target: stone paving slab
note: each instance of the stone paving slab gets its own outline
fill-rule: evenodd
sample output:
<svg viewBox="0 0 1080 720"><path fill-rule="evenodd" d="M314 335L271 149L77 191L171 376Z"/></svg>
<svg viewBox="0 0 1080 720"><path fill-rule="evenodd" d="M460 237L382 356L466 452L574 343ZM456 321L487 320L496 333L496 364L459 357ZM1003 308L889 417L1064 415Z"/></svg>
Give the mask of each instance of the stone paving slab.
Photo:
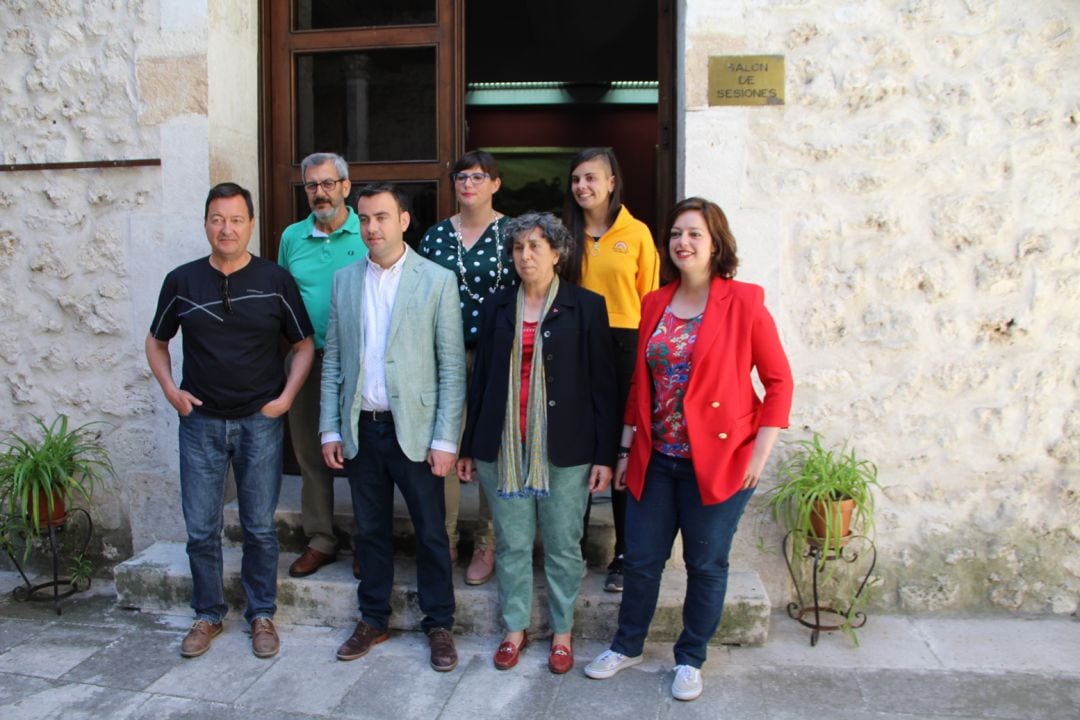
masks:
<svg viewBox="0 0 1080 720"><path fill-rule="evenodd" d="M962 716L1015 719L1040 718L1056 720L1075 720L1080 713L1080 684L1055 678L1028 674L979 673L959 671L947 672L923 670L905 672L910 687L905 688L883 671L861 672L857 679L867 706L897 713L901 712L918 715ZM919 687L919 692L911 692L911 686Z"/></svg>
<svg viewBox="0 0 1080 720"><path fill-rule="evenodd" d="M759 665L763 664L780 666L801 665L814 662L840 669L856 667L875 667L890 668L909 667L914 663L927 666L939 665L939 660L909 616L871 616L865 627L855 631L860 643L858 651L847 633L837 631L821 634L816 648L810 645L811 630L802 626L782 613L774 613L770 627L770 641L763 646L739 649L738 657Z"/></svg>
<svg viewBox="0 0 1080 720"><path fill-rule="evenodd" d="M14 673L0 672L0 704L11 706L23 698L45 692L54 687L54 683L45 679Z"/></svg>
<svg viewBox="0 0 1080 720"><path fill-rule="evenodd" d="M253 656L250 647L250 636L242 623L227 623L224 632L214 640L210 651L199 658L185 659L177 663L146 689L148 693L231 703L241 696L260 676L274 665ZM173 641L164 646L168 648L167 654L178 654L179 640L184 634L179 632ZM154 654L162 656L167 653L160 648Z"/></svg>
<svg viewBox="0 0 1080 720"><path fill-rule="evenodd" d="M427 639L417 632L397 632L363 659L343 664L333 654L352 628L279 624L283 652L268 661L254 658L243 621L232 620L204 657L181 659L177 651L191 619L118 610L107 583L101 582L92 593L71 597L58 618L47 603L16 603L5 595L0 601L0 718L97 718L269 720L369 718L467 720L490 718L618 718L779 720L833 717L855 720L1075 719L1080 713L1080 668L1072 661L1080 640L1080 622L1070 619L871 617L856 648L843 633L825 633L816 648L809 647L809 632L782 614L773 615L769 643L763 648L713 647L703 671L706 692L694 703L677 703L669 694L673 662L670 643L648 643L643 663L604 682L587 679L581 668L607 644L590 640L575 640L576 667L568 675L554 676L546 669L547 639L538 637L524 652L519 667L503 673L490 664L499 635L458 637L459 667L442 675L429 669ZM1011 649L1019 660L1016 671L1001 668ZM979 643L991 643L996 652L979 651ZM1039 653L1025 649L1036 643Z"/></svg>
<svg viewBox="0 0 1080 720"><path fill-rule="evenodd" d="M974 619L924 617L911 619L911 624L945 666L988 670L1040 672L1055 667L1070 667L1080 669L1080 623L1073 623L1064 630L1074 641L1070 643L1061 643L1061 624L1034 617L1019 618L1003 624L998 616Z"/></svg>
<svg viewBox="0 0 1080 720"><path fill-rule="evenodd" d="M107 718L111 720L125 720L134 717L139 707L147 701L145 694L86 684L71 683L57 685L22 697L11 702L0 700L0 717L21 720L50 720L61 717L74 719L85 718Z"/></svg>
<svg viewBox="0 0 1080 720"><path fill-rule="evenodd" d="M115 632L104 628L53 623L26 641L16 645L0 656L0 672L10 672L35 676L50 679L57 679L110 643L115 637Z"/></svg>
<svg viewBox="0 0 1080 720"><path fill-rule="evenodd" d="M154 695L148 698L131 716L132 720L307 720L314 716L275 710L255 709L247 707L175 697Z"/></svg>

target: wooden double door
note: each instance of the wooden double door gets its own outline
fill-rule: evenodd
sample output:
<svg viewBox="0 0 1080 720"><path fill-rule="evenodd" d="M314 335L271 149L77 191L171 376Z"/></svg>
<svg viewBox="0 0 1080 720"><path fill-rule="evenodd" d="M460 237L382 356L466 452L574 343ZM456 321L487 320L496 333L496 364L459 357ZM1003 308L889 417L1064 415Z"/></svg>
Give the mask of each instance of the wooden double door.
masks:
<svg viewBox="0 0 1080 720"><path fill-rule="evenodd" d="M346 157L354 190L367 181L393 181L409 194L414 218L407 240L414 243L428 226L456 211L448 169L464 150L495 145L526 150L531 147L611 145L635 178L626 178L638 196L630 209L654 228L675 197L674 103L675 21L672 0L523 0L519 3L486 0L434 0L402 0L363 4L348 0L268 0L262 4L261 39L262 254L274 259L282 229L309 213L300 178L299 162L311 152L334 151ZM587 100L556 105L466 108L467 85L490 69L494 77L524 75L587 85L605 82L640 59L645 46L644 72L655 74L655 101L631 106L590 106Z"/></svg>

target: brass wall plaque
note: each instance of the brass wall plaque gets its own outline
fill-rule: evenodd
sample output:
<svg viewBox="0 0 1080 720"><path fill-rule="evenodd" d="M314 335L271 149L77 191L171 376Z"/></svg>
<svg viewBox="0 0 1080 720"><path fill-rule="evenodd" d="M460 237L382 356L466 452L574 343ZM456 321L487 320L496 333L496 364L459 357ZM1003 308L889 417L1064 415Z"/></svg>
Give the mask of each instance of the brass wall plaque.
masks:
<svg viewBox="0 0 1080 720"><path fill-rule="evenodd" d="M784 104L784 55L747 55L743 56L709 56L708 77L708 105L713 106L755 106Z"/></svg>

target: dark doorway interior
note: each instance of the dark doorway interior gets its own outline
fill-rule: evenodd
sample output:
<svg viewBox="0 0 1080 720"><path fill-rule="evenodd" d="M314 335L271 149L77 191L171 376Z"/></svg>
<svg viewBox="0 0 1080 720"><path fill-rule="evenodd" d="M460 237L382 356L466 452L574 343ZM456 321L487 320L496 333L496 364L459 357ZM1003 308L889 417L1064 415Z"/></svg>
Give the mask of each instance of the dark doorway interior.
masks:
<svg viewBox="0 0 1080 720"><path fill-rule="evenodd" d="M515 4L499 0L467 0L466 7L465 57L466 77L466 148L494 149L506 176L495 206L511 215L530 209L561 210L569 159L579 149L591 146L612 146L620 162L625 179L624 202L633 214L655 228L657 217L658 158L658 44L657 3L653 0L527 0Z"/></svg>
<svg viewBox="0 0 1080 720"><path fill-rule="evenodd" d="M657 5L655 0L522 0L515 2L500 0L466 0L466 77L468 82L547 81L605 82L619 80L657 80Z"/></svg>

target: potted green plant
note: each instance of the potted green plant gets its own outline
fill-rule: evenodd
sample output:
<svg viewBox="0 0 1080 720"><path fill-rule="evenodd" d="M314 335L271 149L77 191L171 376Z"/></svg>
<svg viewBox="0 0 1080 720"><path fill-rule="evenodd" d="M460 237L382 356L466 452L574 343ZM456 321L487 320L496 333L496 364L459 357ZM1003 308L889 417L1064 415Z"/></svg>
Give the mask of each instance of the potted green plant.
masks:
<svg viewBox="0 0 1080 720"><path fill-rule="evenodd" d="M865 534L873 531L874 489L878 487L876 466L870 461L860 458L846 442L838 448L824 447L820 434L814 433L813 438L792 443L792 449L778 466L779 483L766 494L766 504L772 515L784 528L829 551L833 551L845 542L853 526Z"/></svg>
<svg viewBox="0 0 1080 720"><path fill-rule="evenodd" d="M788 614L802 624L812 629L811 644L816 644L820 630L843 629L859 645L853 630L865 623L866 618L861 609L868 599L865 591L876 560L876 548L869 536L873 530L874 489L878 487L876 466L856 453L846 442L838 447L826 447L817 432L810 439L794 442L778 467L779 484L766 492L765 505L772 515L788 532L784 542L784 553L799 602L788 604ZM861 554L865 556L865 572L841 574L834 579L836 568L857 562ZM793 563L798 557L810 562L801 566L811 577L801 582ZM840 624L825 624L822 614L840 616ZM808 585L813 588L812 603L803 602ZM854 549L849 544L856 532L861 536ZM819 591L832 599L827 601Z"/></svg>
<svg viewBox="0 0 1080 720"><path fill-rule="evenodd" d="M27 532L36 536L51 525L62 524L66 519L66 505L69 497L79 497L90 502L96 484L107 476L115 477L115 471L108 452L101 439L100 423L89 423L71 428L67 415L61 414L48 425L36 415L34 420L40 430L40 438L29 438L14 432L8 432L0 445L0 497L4 498L8 517L21 519Z"/></svg>

